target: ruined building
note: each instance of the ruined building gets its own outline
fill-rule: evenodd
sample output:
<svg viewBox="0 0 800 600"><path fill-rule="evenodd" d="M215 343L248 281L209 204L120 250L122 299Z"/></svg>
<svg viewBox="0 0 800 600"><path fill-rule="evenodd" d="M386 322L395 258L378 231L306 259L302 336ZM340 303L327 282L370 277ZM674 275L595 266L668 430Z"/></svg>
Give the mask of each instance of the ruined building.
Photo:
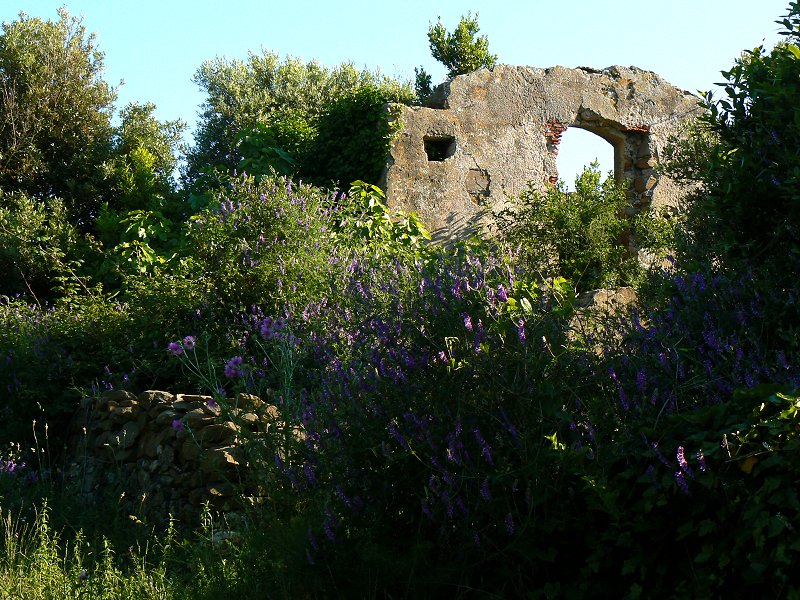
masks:
<svg viewBox="0 0 800 600"><path fill-rule="evenodd" d="M385 186L390 207L417 212L437 239L466 237L475 225L486 222L483 214L489 203L498 208L527 188L529 182L542 189L558 180L556 157L561 136L568 126L585 129L607 140L614 148L615 177L630 182L631 213L652 206L674 205L683 193L676 183L658 174L655 169L670 136L685 129L686 122L700 110L698 97L674 87L653 72L617 66L602 69L552 67L547 69L503 65L460 76L438 87L427 107L401 107L403 128L392 145L385 175Z"/></svg>

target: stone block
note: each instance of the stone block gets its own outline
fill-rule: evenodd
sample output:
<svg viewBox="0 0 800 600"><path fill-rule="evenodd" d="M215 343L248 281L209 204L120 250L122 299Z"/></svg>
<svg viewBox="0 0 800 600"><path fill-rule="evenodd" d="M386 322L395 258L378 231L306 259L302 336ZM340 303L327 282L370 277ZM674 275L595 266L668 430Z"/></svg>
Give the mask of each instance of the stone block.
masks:
<svg viewBox="0 0 800 600"><path fill-rule="evenodd" d="M231 444L236 438L238 433L238 428L230 421L225 423L211 424L201 429L196 436L199 442L204 446L212 444L217 445L221 443Z"/></svg>
<svg viewBox="0 0 800 600"><path fill-rule="evenodd" d="M238 451L236 447L232 446L221 446L223 447L210 448L206 449L201 455L200 460L200 468L203 473L209 475L218 475L230 472L239 466L237 458Z"/></svg>
<svg viewBox="0 0 800 600"><path fill-rule="evenodd" d="M191 429L196 431L200 429L211 425L216 422L216 418L208 413L204 408L196 408L186 413L186 423Z"/></svg>

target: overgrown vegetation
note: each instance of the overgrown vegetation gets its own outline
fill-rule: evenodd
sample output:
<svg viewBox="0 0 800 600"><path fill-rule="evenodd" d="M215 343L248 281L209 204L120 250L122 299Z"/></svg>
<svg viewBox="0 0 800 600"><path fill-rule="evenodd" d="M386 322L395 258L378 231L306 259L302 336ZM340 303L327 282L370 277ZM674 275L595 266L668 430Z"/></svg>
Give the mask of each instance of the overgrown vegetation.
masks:
<svg viewBox="0 0 800 600"><path fill-rule="evenodd" d="M269 175L274 169L278 174L293 175L323 185L334 185L345 190L354 179L366 179L376 184L381 171L377 164L386 154L392 130L384 114L384 105L389 102L410 103L414 95L409 85L397 82L376 72L357 69L348 62L330 70L313 60L307 63L291 57L281 60L277 54L265 51L260 55L250 53L247 62L219 58L203 63L194 79L207 94L194 146L189 150L183 180L186 187L201 196L218 185L220 177L244 170L253 175Z"/></svg>
<svg viewBox="0 0 800 600"><path fill-rule="evenodd" d="M210 96L181 186L172 179L182 124L157 122L148 104L124 108L119 128L110 128L105 100L90 110L104 135L90 138L102 146L103 165L85 155L70 177L94 187L94 169L105 168L107 188L76 199L39 183L32 173L50 173L36 137L25 138L20 163L0 162L0 389L4 393L0 438L12 442L0 455L0 504L4 525L0 566L0 598L507 597L800 597L797 489L800 394L798 331L797 155L790 143L800 64L800 6L794 1L782 23L787 41L771 51L756 49L735 63L722 99L712 102L689 142L677 148L671 172L699 185L675 221L624 218L625 190L590 168L577 179L575 191L526 192L502 218L497 236L445 246L432 245L417 215L392 214L372 177L392 126L372 131L366 124L391 122L381 108L387 99L409 99L409 87L345 65L333 71L266 53L242 62L206 62L197 75ZM81 399L114 388L209 393L227 411L237 392L259 393L278 406L284 425L244 437L252 477L239 491L262 490L259 502L234 516L206 513L197 530L160 527L121 512L115 488L78 496L67 431ZM0 36L0 80L7 89L32 70L15 70L7 55L36 57L54 42L76 49L75 63L98 66L100 58L78 22L62 11L56 24L22 17ZM578 308L576 294L599 287L635 285L637 306L609 313ZM628 231L656 246L677 245L668 268L643 268L626 242ZM31 113L30 131L48 131L53 110ZM22 144L5 124L0 157ZM301 185L290 176L304 173L320 185ZM111 93L94 70L92 88ZM0 104L0 128L14 116Z"/></svg>

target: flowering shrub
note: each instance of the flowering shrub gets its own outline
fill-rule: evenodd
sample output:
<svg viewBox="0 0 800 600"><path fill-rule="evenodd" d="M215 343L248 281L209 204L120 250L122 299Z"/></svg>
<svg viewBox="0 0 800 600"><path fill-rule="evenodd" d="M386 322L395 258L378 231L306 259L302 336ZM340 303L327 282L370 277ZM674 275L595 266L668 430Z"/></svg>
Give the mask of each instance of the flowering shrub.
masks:
<svg viewBox="0 0 800 600"><path fill-rule="evenodd" d="M269 439L250 439L252 464L261 464L271 505L305 514L307 561L328 565L340 586L349 576L349 564L372 565L388 590L422 566L448 581L456 575L488 589L518 593L540 580L584 594L595 590L598 573L619 572L618 580L604 588L611 595L632 593L646 581L660 590L672 574L663 565L668 554L688 550L704 561L703 539L722 530L745 498L738 494L713 527L705 523L711 502L726 485L741 486L740 471L727 468L718 443L738 430L737 420L752 414L752 401L731 402L730 397L769 381L797 386L796 348L757 328L763 315L797 293L787 288L769 295L746 285L749 277L672 271L668 299L611 322L598 339L576 341L566 334L571 307L569 287L556 280L545 286L530 279L515 253L478 246L377 253L355 243L355 252L341 246L325 259L318 296L279 309L252 307L226 322L232 345L220 366L228 390L271 391L287 424ZM662 549L647 548L657 525ZM698 581L687 577L675 589L693 590ZM658 525L673 515L686 519L670 528ZM482 575L467 575L469 563L483 565ZM708 584L713 591L725 585L722 576ZM716 568L741 571L734 560ZM600 358L583 348L606 347ZM301 438L285 435L287 430L304 432ZM525 575L507 570L524 564ZM579 571L582 582L565 584ZM186 352L186 339L172 349Z"/></svg>
<svg viewBox="0 0 800 600"><path fill-rule="evenodd" d="M261 506L247 516L270 542L227 553L217 588L243 596L257 588L255 569L300 597L334 589L343 596L435 596L469 594L510 597L756 597L792 597L800 587L795 567L800 550L794 530L800 514L796 490L800 398L797 261L791 220L781 221L773 239L765 240L753 223L752 239L765 241L772 258L764 270L748 255L754 246L724 230L714 237L713 261L683 251L669 272L654 273L635 310L619 311L584 333L570 330L576 289L636 282L639 274L618 242L628 224L618 217L622 195L588 171L580 182L586 205L564 203L562 192L527 197L505 239L432 248L417 217L390 214L379 189L360 181L344 196L282 179L240 177L225 182L214 203L190 221L186 253L163 269L124 278L114 303L91 293L51 307L18 298L0 302L0 382L8 394L2 408L2 435L17 437L42 407L65 422L79 397L73 386L153 385L210 391L226 416L236 417L235 392L253 392L274 405L240 431L251 478L241 483L240 492ZM775 202L785 202L797 188L783 135L764 127L779 108L738 96L716 111L719 144L741 144L762 184L776 186ZM735 85L746 92L772 72L787 81L797 55L791 42L770 54L755 53L730 73ZM704 181L709 200L683 224L685 235L699 235L697 215L709 208L739 219L748 212L742 185L723 198L713 180ZM180 565L181 570L207 577L211 552ZM0 464L0 482L14 481L22 465L6 458ZM790 95L792 86L765 87L765 97ZM794 42L797 10L793 3L785 24ZM555 229L546 230L520 216L539 215ZM190 422L175 418L171 428L192 435ZM773 248L785 237L788 251L777 262ZM721 181L739 182L741 174L716 172ZM683 557L692 568L676 569L676 557ZM719 155L713 169L732 169Z"/></svg>
<svg viewBox="0 0 800 600"><path fill-rule="evenodd" d="M343 552L340 543L368 543L380 562L409 544L466 544L462 559L495 551L507 556L512 542L531 520L527 512L538 503L548 505L556 500L536 485L540 462L553 446L544 436L562 427L558 416L563 400L559 390L533 384L547 377L567 376L571 363L563 355L564 323L556 287L539 289L521 277L513 254L497 255L483 249L466 247L452 251L432 249L421 254L333 254L326 263L326 278L336 285L329 294L281 317L271 317L258 308L242 313L232 331L241 344L225 362L224 373L242 391L278 390L275 400L289 427L303 430L303 441L288 460L282 431L272 440L252 440L262 454L256 459L277 468L283 482L270 480L270 494L288 504L317 507L310 515L309 558L314 561L334 561ZM172 353L179 354L186 346L175 341ZM263 456L271 447L274 456Z"/></svg>
<svg viewBox="0 0 800 600"><path fill-rule="evenodd" d="M332 239L328 233L326 212L333 203L320 190L296 184L288 180L256 180L243 175L230 181L229 187L219 192L217 203L192 219L189 234L189 244L192 249L193 276L203 284L214 305L224 304L242 308L255 304L277 307L284 297L300 300L314 294L326 259L332 253Z"/></svg>

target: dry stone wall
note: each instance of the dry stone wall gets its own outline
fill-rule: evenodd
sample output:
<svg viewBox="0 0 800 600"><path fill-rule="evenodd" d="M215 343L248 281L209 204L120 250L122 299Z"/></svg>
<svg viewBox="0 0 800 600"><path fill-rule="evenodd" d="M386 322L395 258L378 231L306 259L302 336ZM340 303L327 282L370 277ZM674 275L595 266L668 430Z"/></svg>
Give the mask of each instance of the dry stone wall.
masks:
<svg viewBox="0 0 800 600"><path fill-rule="evenodd" d="M224 412L211 396L179 394L150 390L137 395L124 391L110 391L95 399L88 399L76 428L71 476L86 499L97 499L104 491L112 490L129 514L164 522L170 515L186 524L196 522L206 502L214 510L233 511L240 507L241 492L246 491L251 481L243 439L266 434L283 427L278 409L253 395L239 394Z"/></svg>
<svg viewBox="0 0 800 600"><path fill-rule="evenodd" d="M655 73L632 67L613 66L603 69L553 67L548 69L502 65L457 77L439 86L426 107L400 107L404 128L392 144L385 173L385 187L390 207L419 213L425 225L440 239L467 237L477 226L488 224L485 207L490 203L499 208L526 188L529 182L541 190L558 180L556 161L561 136L568 127L578 127L597 134L613 145L616 178L629 182L630 214L655 206L675 206L684 193L674 181L659 176L655 168L671 135L679 135L700 110L699 98L667 83Z"/></svg>

